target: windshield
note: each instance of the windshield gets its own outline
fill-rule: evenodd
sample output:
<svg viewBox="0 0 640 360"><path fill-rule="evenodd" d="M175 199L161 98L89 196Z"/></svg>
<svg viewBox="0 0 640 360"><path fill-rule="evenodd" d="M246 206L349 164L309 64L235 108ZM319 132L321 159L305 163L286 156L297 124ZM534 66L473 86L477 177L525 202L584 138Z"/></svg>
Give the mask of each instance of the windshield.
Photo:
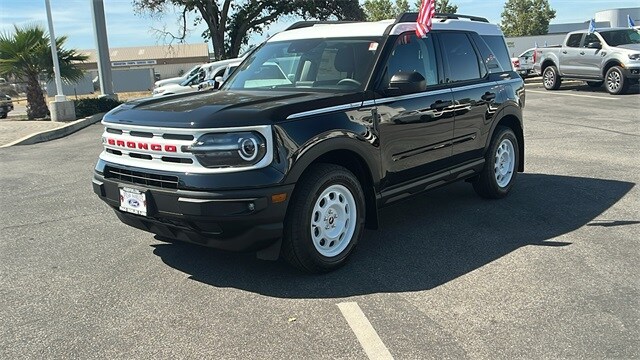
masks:
<svg viewBox="0 0 640 360"><path fill-rule="evenodd" d="M255 52L239 67L225 84L223 89L228 90L257 89L263 90L280 89L309 91L309 89L344 91L362 90L370 75L377 53L380 49L380 38L342 38L293 40L267 43Z"/></svg>
<svg viewBox="0 0 640 360"><path fill-rule="evenodd" d="M640 44L640 33L638 30L630 29L625 29L621 30L616 30L600 32L600 34L605 41L609 46L617 46L629 44Z"/></svg>

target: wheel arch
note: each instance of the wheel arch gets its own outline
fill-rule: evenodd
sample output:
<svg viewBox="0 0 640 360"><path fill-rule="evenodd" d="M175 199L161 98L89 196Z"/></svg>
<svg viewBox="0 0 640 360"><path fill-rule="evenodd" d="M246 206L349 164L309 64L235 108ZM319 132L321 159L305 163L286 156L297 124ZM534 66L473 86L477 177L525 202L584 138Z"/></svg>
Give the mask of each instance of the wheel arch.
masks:
<svg viewBox="0 0 640 360"><path fill-rule="evenodd" d="M605 63L605 64L602 71L602 76L603 80L607 80L605 78L607 73L609 69L615 66L622 66L621 63L621 62L616 59L612 59Z"/></svg>
<svg viewBox="0 0 640 360"><path fill-rule="evenodd" d="M366 155L364 150L353 144L353 139L330 139L315 145L303 154L295 163L285 181L288 183L296 183L302 175L310 169L314 164L323 163L338 165L347 169L353 173L361 184L365 196L366 210L366 215L365 222L366 228L373 229L377 229L379 225L376 190L379 179L375 160Z"/></svg>
<svg viewBox="0 0 640 360"><path fill-rule="evenodd" d="M492 127L490 135L487 140L486 148L487 150L496 130L500 126L504 126L512 129L515 134L518 141L518 152L521 160L518 165L518 171L523 173L524 169L525 150L524 139L524 134L522 122L522 115L521 110L514 105L508 106L501 110L496 118L499 119Z"/></svg>
<svg viewBox="0 0 640 360"><path fill-rule="evenodd" d="M554 61L550 59L547 59L543 61L541 65L541 71L540 69L541 74L543 74L546 68L550 66L556 66L557 69L557 66Z"/></svg>

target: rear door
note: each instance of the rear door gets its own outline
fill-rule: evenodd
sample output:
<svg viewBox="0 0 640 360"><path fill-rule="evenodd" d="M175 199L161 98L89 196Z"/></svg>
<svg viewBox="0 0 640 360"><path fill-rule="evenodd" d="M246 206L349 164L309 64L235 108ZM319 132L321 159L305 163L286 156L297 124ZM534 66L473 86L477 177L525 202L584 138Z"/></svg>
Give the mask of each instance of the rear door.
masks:
<svg viewBox="0 0 640 360"><path fill-rule="evenodd" d="M581 66L580 63L583 49L580 48L581 41L584 34L580 33L570 35L565 45L560 49L559 70L562 75L579 75Z"/></svg>
<svg viewBox="0 0 640 360"><path fill-rule="evenodd" d="M497 82L491 80L478 48L474 44L473 37L484 44L477 34L451 31L438 33L443 56L445 80L452 88L454 101L454 114L455 118L453 140L453 156L452 161L457 165L476 159L482 158L488 131L495 108L494 104L501 94ZM493 57L493 65L497 64L494 53L487 50L487 57ZM499 37L498 39L507 52L503 38Z"/></svg>

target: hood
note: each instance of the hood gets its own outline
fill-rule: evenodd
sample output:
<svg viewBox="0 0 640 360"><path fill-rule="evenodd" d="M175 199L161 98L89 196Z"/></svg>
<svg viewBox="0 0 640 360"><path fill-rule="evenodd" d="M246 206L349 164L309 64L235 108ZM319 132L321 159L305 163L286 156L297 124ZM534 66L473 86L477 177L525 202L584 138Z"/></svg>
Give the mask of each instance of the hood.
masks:
<svg viewBox="0 0 640 360"><path fill-rule="evenodd" d="M363 93L338 94L334 93L306 92L259 91L203 91L198 92L135 100L119 106L105 115L103 119L104 123L116 123L146 126L184 128L203 128L263 125L285 120L291 114L327 107L362 101Z"/></svg>
<svg viewBox="0 0 640 360"><path fill-rule="evenodd" d="M623 44L625 45L620 45L616 47L616 48L628 50L633 51L640 52L640 44Z"/></svg>

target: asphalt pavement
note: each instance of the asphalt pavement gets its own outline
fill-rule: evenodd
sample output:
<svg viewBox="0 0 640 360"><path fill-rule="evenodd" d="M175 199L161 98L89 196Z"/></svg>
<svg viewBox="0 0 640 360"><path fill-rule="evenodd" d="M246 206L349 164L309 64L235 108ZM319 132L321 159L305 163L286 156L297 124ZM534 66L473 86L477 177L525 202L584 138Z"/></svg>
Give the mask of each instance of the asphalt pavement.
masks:
<svg viewBox="0 0 640 360"><path fill-rule="evenodd" d="M101 127L98 123L62 139L40 144L0 149L0 359L80 358L85 359L145 358L162 359L367 359L366 343L358 340L365 325L353 325L342 303L354 303L394 359L640 358L640 193L636 184L640 181L640 95L615 96L577 84L552 93L533 85L528 87L525 112L526 163L509 198L496 201L481 200L465 182L417 196L381 211L381 230L366 232L348 266L323 276L302 275L281 262L259 261L251 254L232 254L186 244L158 242L152 235L120 224L113 212L91 192L92 170L100 150Z"/></svg>

